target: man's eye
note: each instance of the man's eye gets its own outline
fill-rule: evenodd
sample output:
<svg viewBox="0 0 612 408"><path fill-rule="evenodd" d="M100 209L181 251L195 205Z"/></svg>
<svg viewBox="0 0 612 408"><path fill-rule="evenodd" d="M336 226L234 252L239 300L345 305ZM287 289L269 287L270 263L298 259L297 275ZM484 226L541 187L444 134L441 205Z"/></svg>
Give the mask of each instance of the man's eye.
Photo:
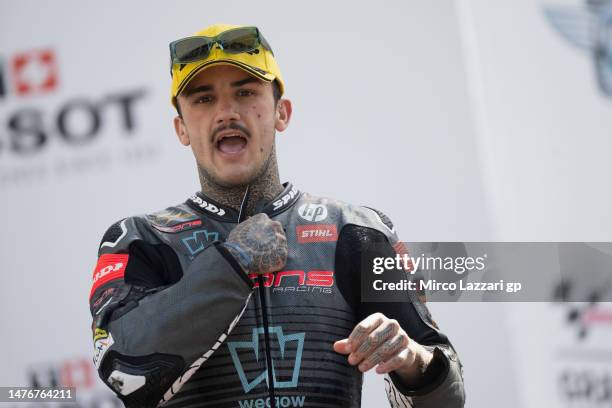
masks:
<svg viewBox="0 0 612 408"><path fill-rule="evenodd" d="M250 91L251 90L241 89L243 90L239 90L238 93L239 96L247 96L254 95L254 92Z"/></svg>
<svg viewBox="0 0 612 408"><path fill-rule="evenodd" d="M212 101L212 97L210 96L200 96L195 99L195 103L207 103Z"/></svg>

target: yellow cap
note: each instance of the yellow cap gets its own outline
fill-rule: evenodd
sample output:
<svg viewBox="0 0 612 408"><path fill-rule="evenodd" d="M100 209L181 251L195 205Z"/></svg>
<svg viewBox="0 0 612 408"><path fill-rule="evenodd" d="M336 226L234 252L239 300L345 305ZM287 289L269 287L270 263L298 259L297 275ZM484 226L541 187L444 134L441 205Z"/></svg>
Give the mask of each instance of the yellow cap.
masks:
<svg viewBox="0 0 612 408"><path fill-rule="evenodd" d="M245 52L236 54L225 53L220 47L213 47L209 56L205 59L183 64L172 64L171 71L172 78L171 93L171 103L176 108L176 98L196 75L205 69L213 65L222 64L235 66L260 79L269 82L277 80L280 88L281 95L284 94L284 85L279 67L271 51L260 45L258 53L249 53ZM194 34L193 36L199 36L214 37L225 31L246 26L242 26L222 24L213 24Z"/></svg>

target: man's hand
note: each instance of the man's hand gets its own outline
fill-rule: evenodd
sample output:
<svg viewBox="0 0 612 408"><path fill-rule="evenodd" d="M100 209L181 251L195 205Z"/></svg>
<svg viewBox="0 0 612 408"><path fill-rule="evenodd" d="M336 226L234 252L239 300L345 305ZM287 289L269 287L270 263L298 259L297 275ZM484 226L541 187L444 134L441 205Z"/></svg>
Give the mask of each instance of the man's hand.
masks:
<svg viewBox="0 0 612 408"><path fill-rule="evenodd" d="M335 342L333 346L336 352L347 355L349 364L356 365L361 372L365 372L376 366L376 373L382 374L394 371L401 379L404 384L409 387L418 384L423 373L432 359L433 354L409 337L396 320L389 319L381 313L376 313L367 317L356 326L348 338Z"/></svg>
<svg viewBox="0 0 612 408"><path fill-rule="evenodd" d="M249 218L236 226L230 233L224 245L245 270L248 273L262 273L273 272L281 270L285 265L288 252L286 237L281 224L276 221L272 221L266 214L260 213Z"/></svg>

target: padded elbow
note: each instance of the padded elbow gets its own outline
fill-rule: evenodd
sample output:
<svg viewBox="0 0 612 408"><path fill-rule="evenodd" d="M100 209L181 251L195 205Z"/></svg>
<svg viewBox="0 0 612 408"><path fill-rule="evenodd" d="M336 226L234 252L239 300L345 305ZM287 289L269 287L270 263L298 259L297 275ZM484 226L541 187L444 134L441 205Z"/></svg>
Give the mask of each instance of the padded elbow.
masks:
<svg viewBox="0 0 612 408"><path fill-rule="evenodd" d="M102 379L118 396L124 403L127 408L136 407L140 408L149 407L156 407L161 400L164 394L171 386L175 379L179 377L185 368L185 363L182 357L165 354L154 354L146 356L134 357L121 355L115 351L109 351L99 370L99 374Z"/></svg>

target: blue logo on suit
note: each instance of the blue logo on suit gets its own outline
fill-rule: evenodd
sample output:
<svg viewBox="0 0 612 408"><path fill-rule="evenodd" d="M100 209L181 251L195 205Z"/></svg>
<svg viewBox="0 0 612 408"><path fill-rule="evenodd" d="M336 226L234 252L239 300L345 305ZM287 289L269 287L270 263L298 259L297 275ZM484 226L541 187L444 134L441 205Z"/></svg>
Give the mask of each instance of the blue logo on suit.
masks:
<svg viewBox="0 0 612 408"><path fill-rule="evenodd" d="M293 342L296 345L291 349L295 350L295 358L293 362L293 368L290 380L278 381L275 373L274 361L272 361L272 370L275 388L296 388L298 385L298 381L301 364L304 345L305 333L301 333L285 334L281 326L270 326L269 331L271 342L276 337L279 345L281 357L284 360L288 344ZM267 369L257 375L253 380L249 381L238 355L238 350L253 350L256 360L259 360L259 337L264 334L264 327L257 327L252 329L252 337L251 341L236 342L228 342L228 347L235 367L243 387L245 393L249 392L258 385L264 381L268 382L268 371Z"/></svg>
<svg viewBox="0 0 612 408"><path fill-rule="evenodd" d="M219 240L219 233L214 231L209 231L205 229L201 230L198 230L194 232L189 236L182 239L183 243L189 251L192 256L194 256L203 250L208 246L215 241Z"/></svg>

